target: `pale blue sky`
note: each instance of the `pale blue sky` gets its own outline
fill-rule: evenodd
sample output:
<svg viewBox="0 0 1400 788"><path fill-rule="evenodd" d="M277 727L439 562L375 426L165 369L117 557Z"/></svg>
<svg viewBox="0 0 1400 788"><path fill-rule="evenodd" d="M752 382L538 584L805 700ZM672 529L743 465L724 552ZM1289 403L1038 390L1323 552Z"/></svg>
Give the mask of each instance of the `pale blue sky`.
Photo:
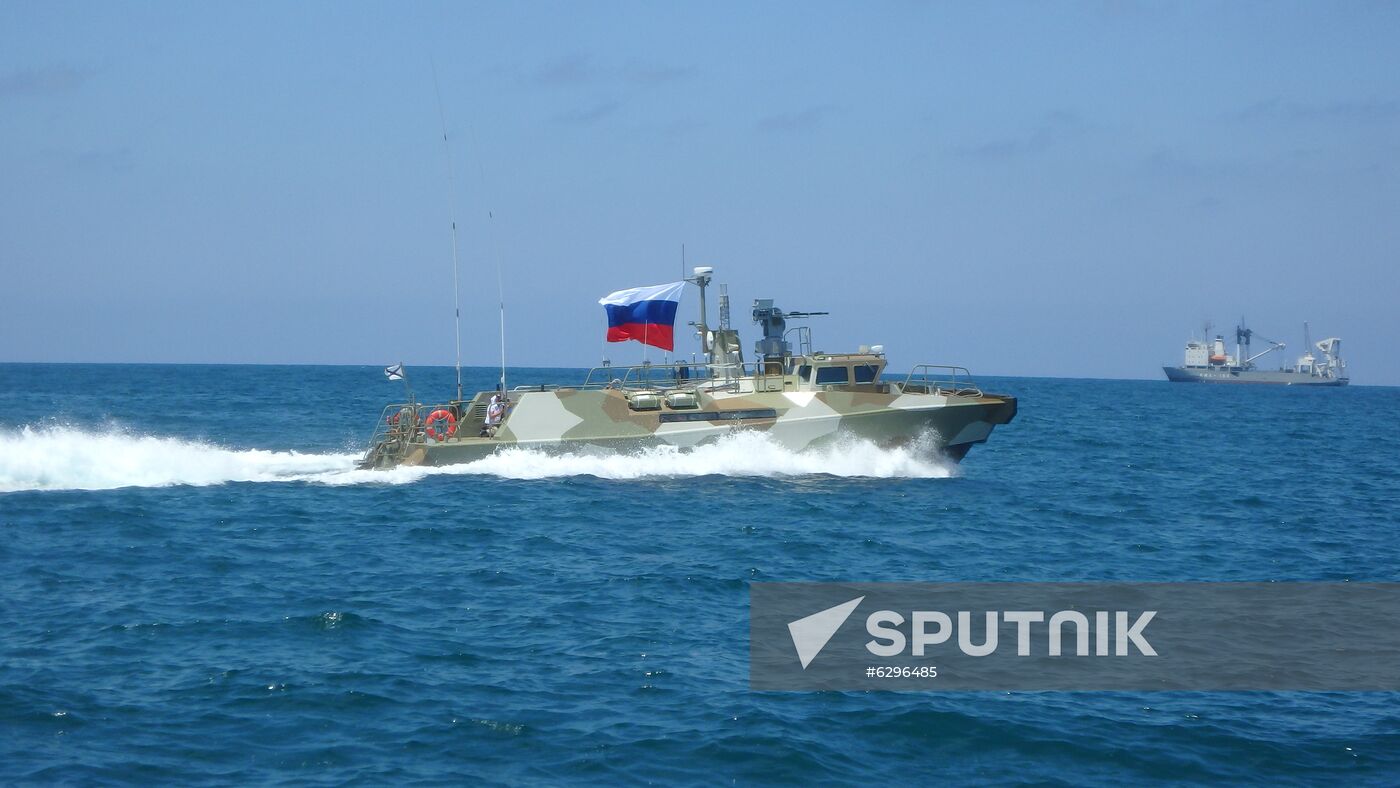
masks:
<svg viewBox="0 0 1400 788"><path fill-rule="evenodd" d="M681 245L729 284L739 325L751 345L750 300L774 296L782 307L833 311L814 325L821 349L884 342L897 369L923 360L964 364L981 373L1155 378L1207 316L1227 331L1244 314L1259 333L1300 346L1304 318L1317 336L1342 335L1355 382L1400 384L1400 3L1244 2L1033 4L844 3L276 4L10 2L0 5L0 360L450 364L452 348L448 173L430 62L436 62L451 143L463 271L465 362L496 363L496 262L502 263L512 364L589 366L600 357L605 292L676 279ZM616 362L640 358L640 350L612 348Z"/></svg>

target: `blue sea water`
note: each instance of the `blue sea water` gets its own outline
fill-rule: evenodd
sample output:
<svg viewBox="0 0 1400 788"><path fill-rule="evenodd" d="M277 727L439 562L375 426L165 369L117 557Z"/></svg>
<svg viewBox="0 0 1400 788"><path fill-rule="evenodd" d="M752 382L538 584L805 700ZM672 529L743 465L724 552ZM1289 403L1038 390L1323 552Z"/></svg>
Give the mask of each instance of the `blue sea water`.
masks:
<svg viewBox="0 0 1400 788"><path fill-rule="evenodd" d="M7 365L0 375L0 782L296 782L695 783L1040 782L1044 783L1319 782L1394 784L1400 771L1400 696L1382 693L761 693L747 689L748 585L754 581L1032 581L1337 580L1400 581L1400 389L1357 387L1335 390L1170 385L1154 381L984 379L982 387L1019 396L1021 414L955 467L930 457L854 444L818 456L791 455L750 436L691 455L545 457L524 452L441 473L350 471L381 406L401 392L374 367ZM452 370L410 370L421 393L448 394ZM581 373L523 369L513 384ZM468 387L490 388L494 372L470 369Z"/></svg>

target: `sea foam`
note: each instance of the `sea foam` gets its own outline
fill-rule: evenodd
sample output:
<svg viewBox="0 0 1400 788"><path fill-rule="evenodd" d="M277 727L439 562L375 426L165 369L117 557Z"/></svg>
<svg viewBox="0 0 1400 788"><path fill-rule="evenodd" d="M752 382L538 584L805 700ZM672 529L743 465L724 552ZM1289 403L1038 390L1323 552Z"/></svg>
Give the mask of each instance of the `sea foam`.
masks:
<svg viewBox="0 0 1400 788"><path fill-rule="evenodd" d="M203 442L177 438L135 434L115 428L97 431L62 426L0 430L0 492L35 490L99 490L126 487L199 486L238 481L274 481L353 468L356 454L312 454L290 451L234 450Z"/></svg>
<svg viewBox="0 0 1400 788"><path fill-rule="evenodd" d="M354 469L359 454L232 449L201 441L137 434L117 429L93 431L57 426L0 431L0 492L43 490L100 490L126 487L201 486L235 482L299 482L330 485L411 483L434 475L483 475L525 480L585 476L616 480L705 476L792 477L815 475L886 478L943 478L953 475L955 467L933 449L933 442L926 438L898 448L885 448L851 436L819 448L800 452L782 446L761 431L737 431L717 441L688 450L663 445L621 454L587 447L567 451L507 448L479 461L444 467L410 467L368 471Z"/></svg>

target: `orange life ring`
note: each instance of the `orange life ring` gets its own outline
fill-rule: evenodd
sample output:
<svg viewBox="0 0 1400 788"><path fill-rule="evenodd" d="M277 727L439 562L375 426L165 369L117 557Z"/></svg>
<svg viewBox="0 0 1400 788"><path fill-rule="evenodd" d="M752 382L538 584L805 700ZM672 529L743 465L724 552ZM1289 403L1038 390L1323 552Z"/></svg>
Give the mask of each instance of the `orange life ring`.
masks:
<svg viewBox="0 0 1400 788"><path fill-rule="evenodd" d="M425 433L436 441L440 441L455 434L457 427L456 418L451 411L444 409L439 409L430 413L425 421L424 428ZM443 421L447 422L445 428L438 423Z"/></svg>

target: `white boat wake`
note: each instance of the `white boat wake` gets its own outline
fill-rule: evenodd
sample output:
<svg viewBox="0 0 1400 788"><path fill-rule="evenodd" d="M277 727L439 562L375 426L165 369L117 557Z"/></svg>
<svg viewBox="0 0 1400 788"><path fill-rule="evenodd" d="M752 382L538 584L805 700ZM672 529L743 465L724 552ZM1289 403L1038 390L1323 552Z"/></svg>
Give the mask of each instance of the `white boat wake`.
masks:
<svg viewBox="0 0 1400 788"><path fill-rule="evenodd" d="M815 475L884 478L945 478L955 474L955 466L933 450L931 440L917 441L901 448L881 448L868 441L850 437L819 449L797 452L779 445L763 432L739 431L711 444L685 450L664 446L623 454L584 449L560 452L507 448L490 457L472 463L434 468L412 467L370 471L356 470L359 454L232 449L193 440L135 434L115 428L99 432L58 426L0 430L0 493L47 490L104 490L128 487L205 486L236 482L298 482L327 485L406 484L434 475L483 475L526 480L586 476L615 480L659 479L715 475L742 477L795 477Z"/></svg>
<svg viewBox="0 0 1400 788"><path fill-rule="evenodd" d="M39 490L99 490L125 487L200 486L239 481L282 481L288 478L351 469L357 457L349 454L318 454L257 450L232 450L201 442L175 438L132 434L115 428L97 431L58 426L0 431L0 492Z"/></svg>

